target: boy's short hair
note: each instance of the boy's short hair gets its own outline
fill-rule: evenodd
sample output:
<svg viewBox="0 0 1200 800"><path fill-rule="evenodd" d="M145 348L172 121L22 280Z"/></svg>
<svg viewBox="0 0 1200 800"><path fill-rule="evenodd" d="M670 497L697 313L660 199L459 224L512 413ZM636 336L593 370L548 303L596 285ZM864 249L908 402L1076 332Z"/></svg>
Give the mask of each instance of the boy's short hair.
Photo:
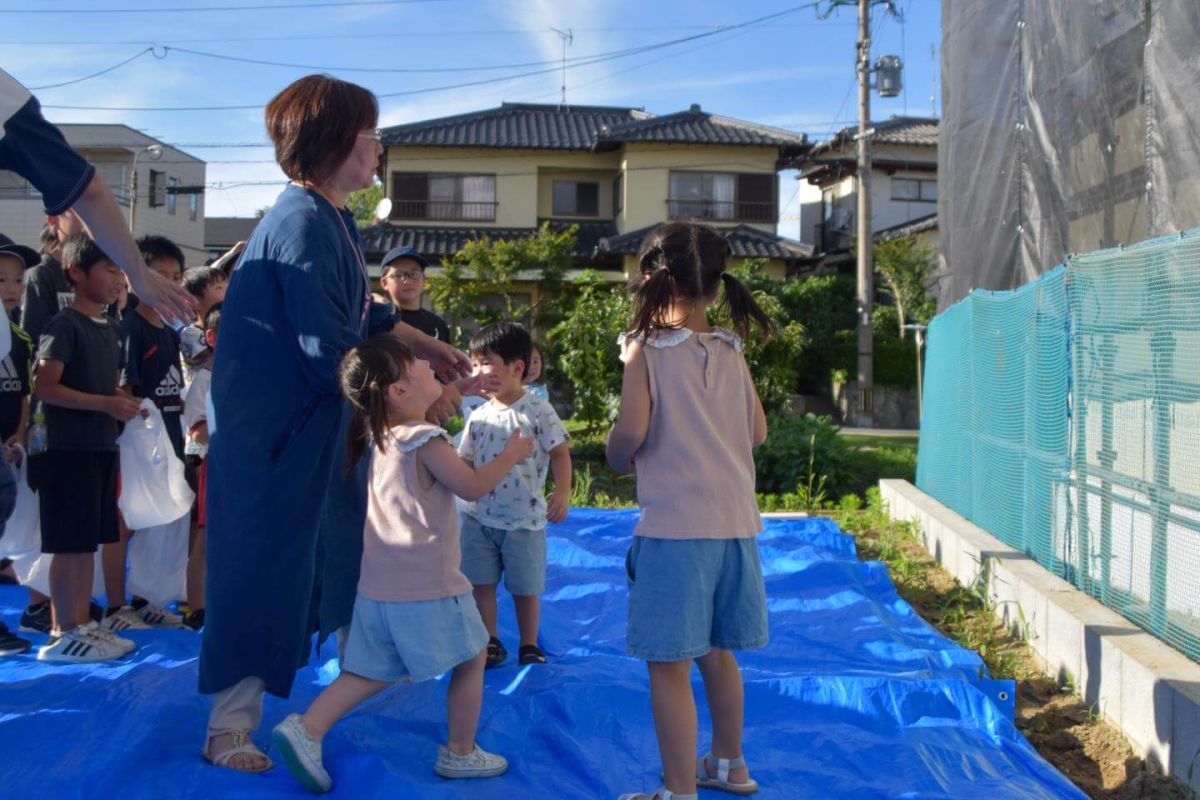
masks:
<svg viewBox="0 0 1200 800"><path fill-rule="evenodd" d="M218 329L223 302L218 302L208 309L204 316L203 323L205 330L214 330Z"/></svg>
<svg viewBox="0 0 1200 800"><path fill-rule="evenodd" d="M471 338L468 344L468 349L473 356L477 356L492 353L500 357L505 364L509 364L520 359L524 366L522 377L527 374L531 357L532 341L530 334L521 324L510 322L497 322L484 327Z"/></svg>
<svg viewBox="0 0 1200 800"><path fill-rule="evenodd" d="M208 266L190 268L183 273L183 286L188 292L198 299L202 298L209 287L219 282L228 281L225 275L221 270Z"/></svg>
<svg viewBox="0 0 1200 800"><path fill-rule="evenodd" d="M136 241L143 259L148 265L155 261L162 259L174 259L183 270L185 263L185 258L181 249L172 241L164 236L154 235L147 235Z"/></svg>
<svg viewBox="0 0 1200 800"><path fill-rule="evenodd" d="M98 262L107 261L111 262L111 258L86 234L75 234L68 237L64 243L62 254L62 263L68 270L67 274L70 279L69 268L74 266L86 275Z"/></svg>

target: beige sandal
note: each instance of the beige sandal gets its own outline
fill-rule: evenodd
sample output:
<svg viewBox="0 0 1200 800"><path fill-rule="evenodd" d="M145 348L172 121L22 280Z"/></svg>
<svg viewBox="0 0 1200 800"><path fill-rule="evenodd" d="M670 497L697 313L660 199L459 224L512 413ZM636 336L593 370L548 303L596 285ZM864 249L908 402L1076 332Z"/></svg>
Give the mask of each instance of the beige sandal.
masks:
<svg viewBox="0 0 1200 800"><path fill-rule="evenodd" d="M757 792L759 787L756 781L752 778L744 783L733 783L728 780L730 770L745 766L745 760L743 756L739 756L733 759L718 758L709 753L698 758L696 775L698 787L722 790L737 795L748 795ZM717 770L716 776L709 776L709 765L716 766Z"/></svg>
<svg viewBox="0 0 1200 800"><path fill-rule="evenodd" d="M215 766L229 769L250 774L262 773L272 769L274 765L272 761L249 737L250 731L246 729L224 729L222 730L210 730L205 746L202 752L203 757ZM242 769L231 765L230 761L237 755L244 755L261 757L266 763L264 767L251 769ZM232 735L233 747L214 755L210 752L213 739L226 734Z"/></svg>

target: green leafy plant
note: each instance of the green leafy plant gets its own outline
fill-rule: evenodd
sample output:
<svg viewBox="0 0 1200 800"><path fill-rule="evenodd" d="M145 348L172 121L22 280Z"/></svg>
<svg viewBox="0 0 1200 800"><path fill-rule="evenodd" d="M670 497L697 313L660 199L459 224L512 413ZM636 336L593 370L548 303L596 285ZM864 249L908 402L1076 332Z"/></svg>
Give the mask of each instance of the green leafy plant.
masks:
<svg viewBox="0 0 1200 800"><path fill-rule="evenodd" d="M376 182L370 187L352 192L347 196L346 207L354 216L355 222L359 228L370 227L375 221L375 208L384 195L382 184Z"/></svg>
<svg viewBox="0 0 1200 800"><path fill-rule="evenodd" d="M837 497L852 480L847 470L848 462L848 447L838 434L838 428L829 417L806 415L771 416L768 420L768 439L754 451L757 474L757 492L776 494L796 493L803 484L810 491L810 501L818 489L824 496Z"/></svg>
<svg viewBox="0 0 1200 800"><path fill-rule="evenodd" d="M585 422L587 431L595 431L615 418L621 389L622 368L617 337L628 326L630 315L630 303L627 294L608 286L594 270L587 270L574 285L579 288L575 303L549 335L557 350L561 369L570 380L574 391L574 417Z"/></svg>

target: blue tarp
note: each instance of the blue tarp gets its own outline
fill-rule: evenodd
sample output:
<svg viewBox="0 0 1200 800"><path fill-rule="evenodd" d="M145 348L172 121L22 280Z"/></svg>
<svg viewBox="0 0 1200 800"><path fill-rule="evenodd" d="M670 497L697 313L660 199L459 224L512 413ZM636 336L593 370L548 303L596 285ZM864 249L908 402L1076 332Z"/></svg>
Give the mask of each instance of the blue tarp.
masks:
<svg viewBox="0 0 1200 800"><path fill-rule="evenodd" d="M1012 723L1012 684L988 679L980 658L941 636L898 597L883 565L857 561L853 541L827 520L770 520L760 540L771 613L771 645L740 656L747 692L745 751L764 798L987 798L993 800L1085 797L1030 747ZM445 735L444 680L390 688L349 716L325 739L326 762L335 781L334 798L612 798L622 791L655 788L660 770L650 710L645 666L624 654L626 589L623 562L636 512L572 510L568 522L550 527L548 589L544 598L543 641L551 662L543 667L505 666L487 673L479 742L511 759L511 770L499 780L447 782L432 774L435 746ZM0 798L118 798L125 800L306 797L282 766L265 775L247 776L208 767L199 756L209 703L195 693L198 636L185 630L135 633L141 649L123 661L91 666L43 666L30 655L0 660ZM266 726L305 706L337 672L330 646L299 676L290 701L267 698ZM0 589L0 615L14 629L24 593L13 587ZM515 645L511 603L501 598L502 636ZM700 703L701 745L707 743L708 710Z"/></svg>

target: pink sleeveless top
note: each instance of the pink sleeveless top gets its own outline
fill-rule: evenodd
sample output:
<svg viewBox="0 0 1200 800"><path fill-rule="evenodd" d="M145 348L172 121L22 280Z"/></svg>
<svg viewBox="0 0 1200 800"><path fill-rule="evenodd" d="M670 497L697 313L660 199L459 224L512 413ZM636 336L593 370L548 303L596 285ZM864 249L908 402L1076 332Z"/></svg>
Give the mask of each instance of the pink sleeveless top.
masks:
<svg viewBox="0 0 1200 800"><path fill-rule="evenodd" d="M754 389L738 336L718 327L711 332L698 333L688 329L658 329L650 335L643 348L649 376L651 411L647 437L635 456L638 501L642 513L634 535L668 539L727 539L752 537L763 528L755 497L755 467L752 454L753 427L756 407Z"/></svg>
<svg viewBox="0 0 1200 800"><path fill-rule="evenodd" d="M408 602L456 596L471 591L472 586L460 570L459 518L453 494L419 463L418 451L436 437L450 438L442 428L422 422L402 425L391 429L386 451L373 447L370 457L367 517L364 534L364 546L358 592L368 599L383 602Z"/></svg>

